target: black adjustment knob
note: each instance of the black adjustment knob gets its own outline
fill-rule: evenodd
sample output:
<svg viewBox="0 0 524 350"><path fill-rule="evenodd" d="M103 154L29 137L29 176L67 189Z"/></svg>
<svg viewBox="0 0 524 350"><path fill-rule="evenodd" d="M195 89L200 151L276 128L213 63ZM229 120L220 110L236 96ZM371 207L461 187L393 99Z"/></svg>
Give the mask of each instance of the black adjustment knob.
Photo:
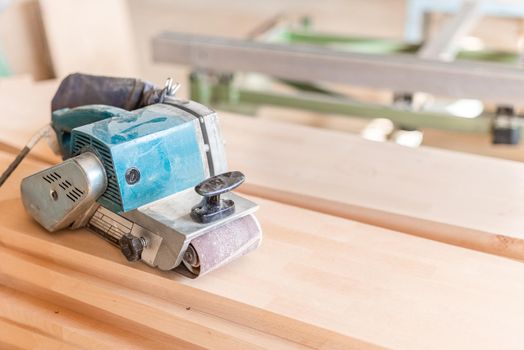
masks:
<svg viewBox="0 0 524 350"><path fill-rule="evenodd" d="M144 241L140 237L136 237L128 233L127 233L120 238L119 243L121 251L128 261L136 261L140 259L144 246Z"/></svg>
<svg viewBox="0 0 524 350"><path fill-rule="evenodd" d="M239 186L245 181L245 175L238 171L233 171L217 175L203 181L195 187L195 191L199 194L204 197L200 203L192 208L191 212L191 216L193 220L199 223L209 223L228 216L232 214L235 210L235 206L234 201L227 199L221 199L220 195L231 191Z"/></svg>

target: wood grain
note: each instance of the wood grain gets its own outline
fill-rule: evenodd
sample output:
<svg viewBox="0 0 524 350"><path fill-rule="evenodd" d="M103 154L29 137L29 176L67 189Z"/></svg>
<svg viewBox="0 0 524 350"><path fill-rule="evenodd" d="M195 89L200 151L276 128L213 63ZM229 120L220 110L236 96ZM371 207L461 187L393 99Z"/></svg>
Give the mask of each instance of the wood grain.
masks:
<svg viewBox="0 0 524 350"><path fill-rule="evenodd" d="M148 348L167 349L172 347L140 335L125 331L101 320L91 319L61 306L46 302L16 290L0 286L0 320L20 325L30 332L37 333L49 338L86 349L144 349ZM9 341L9 334L4 341ZM184 349L191 345L186 343Z"/></svg>
<svg viewBox="0 0 524 350"><path fill-rule="evenodd" d="M265 240L259 250L201 279L190 280L172 273L164 273L140 264L128 263L115 248L84 230L48 234L26 216L17 198L0 199L0 274L10 286L51 298L55 304L63 304L91 317L102 317L129 331L149 331L160 336L171 336L206 347L207 340L200 340L197 326L208 327L214 347L238 346L272 348L279 339L291 347L300 344L315 348L370 348L377 346L408 349L477 348L520 348L522 341L520 326L524 320L524 269L521 263L303 209L255 198L262 205L258 215L265 233Z"/></svg>
<svg viewBox="0 0 524 350"><path fill-rule="evenodd" d="M61 350L78 349L80 348L63 342L62 342L38 333L33 332L19 325L0 318L0 338L9 346L19 349L59 349Z"/></svg>

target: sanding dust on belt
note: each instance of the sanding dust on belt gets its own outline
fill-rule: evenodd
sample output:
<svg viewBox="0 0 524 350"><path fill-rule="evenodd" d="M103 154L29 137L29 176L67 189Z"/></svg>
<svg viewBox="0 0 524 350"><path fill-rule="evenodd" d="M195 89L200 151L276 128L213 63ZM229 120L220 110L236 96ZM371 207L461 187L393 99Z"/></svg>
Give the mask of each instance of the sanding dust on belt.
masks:
<svg viewBox="0 0 524 350"><path fill-rule="evenodd" d="M199 275L205 274L229 262L254 250L261 244L262 238L262 232L259 224L256 218L252 215L251 214L220 226L203 235L192 240L191 244L197 253L200 263Z"/></svg>

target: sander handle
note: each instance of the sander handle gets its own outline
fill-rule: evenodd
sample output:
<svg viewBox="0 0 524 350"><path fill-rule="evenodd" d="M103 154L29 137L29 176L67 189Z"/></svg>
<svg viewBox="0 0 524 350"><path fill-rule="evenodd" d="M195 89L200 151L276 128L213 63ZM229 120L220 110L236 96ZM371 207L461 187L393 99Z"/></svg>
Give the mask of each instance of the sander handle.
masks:
<svg viewBox="0 0 524 350"><path fill-rule="evenodd" d="M191 209L191 217L195 222L202 223L209 223L226 217L235 212L235 204L233 200L229 199L221 199L220 196L240 186L245 180L244 174L238 171L232 171L211 177L203 181L195 187L195 191L203 197L202 201Z"/></svg>

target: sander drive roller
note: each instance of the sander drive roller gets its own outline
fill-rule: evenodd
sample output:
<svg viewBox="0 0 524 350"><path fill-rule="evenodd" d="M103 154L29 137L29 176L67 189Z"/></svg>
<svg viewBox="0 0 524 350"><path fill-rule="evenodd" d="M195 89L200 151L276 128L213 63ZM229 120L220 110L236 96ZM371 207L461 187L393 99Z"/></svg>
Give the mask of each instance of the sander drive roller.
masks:
<svg viewBox="0 0 524 350"><path fill-rule="evenodd" d="M192 240L184 255L183 264L192 275L197 276L203 275L229 262L254 250L261 244L262 238L262 232L259 224L256 218L252 215L248 215L214 229L199 237ZM183 269L178 269L180 273L185 274Z"/></svg>

